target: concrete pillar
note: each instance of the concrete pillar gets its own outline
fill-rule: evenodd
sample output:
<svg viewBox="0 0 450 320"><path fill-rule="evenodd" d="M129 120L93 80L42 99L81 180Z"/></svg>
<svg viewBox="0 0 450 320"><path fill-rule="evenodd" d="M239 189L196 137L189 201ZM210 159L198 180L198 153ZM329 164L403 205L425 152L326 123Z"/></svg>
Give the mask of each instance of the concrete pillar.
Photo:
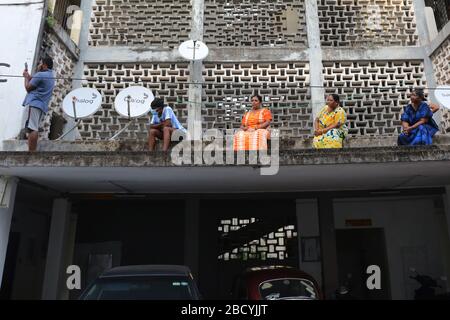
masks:
<svg viewBox="0 0 450 320"><path fill-rule="evenodd" d="M14 177L10 177L0 176L0 289L2 284L4 266L5 268L6 257L12 218L14 208L16 191L18 183L18 179Z"/></svg>
<svg viewBox="0 0 450 320"><path fill-rule="evenodd" d="M201 113L202 105L202 84L203 77L202 75L203 65L202 61L192 61L189 68L190 76L188 114L188 131L192 140L201 140L202 134L202 117ZM204 9L204 0L192 0L192 17L190 39L203 41L203 31Z"/></svg>
<svg viewBox="0 0 450 320"><path fill-rule="evenodd" d="M431 7L425 7L425 11L424 13L426 18L427 24L427 28L428 32L429 40L432 41L435 39L438 34L438 31L434 14L433 8Z"/></svg>
<svg viewBox="0 0 450 320"><path fill-rule="evenodd" d="M83 76L84 64L85 59L89 45L89 29L91 21L92 9L93 4L95 0L81 0L80 8L82 12L82 21L80 29L79 42L78 46L80 50L80 56L78 62L75 67L74 74L74 79L82 79ZM72 84L74 89L78 88L82 86L81 80L74 80Z"/></svg>
<svg viewBox="0 0 450 320"><path fill-rule="evenodd" d="M71 203L66 199L55 199L53 205L50 231L49 236L47 256L43 286L42 299L47 300L55 300L61 298L60 292L62 292L65 286L65 279L66 266L65 264L67 251L67 241L69 237L70 229L70 215Z"/></svg>
<svg viewBox="0 0 450 320"><path fill-rule="evenodd" d="M317 199L299 199L296 202L297 227L298 233L299 261L299 268L308 273L314 277L321 287L323 285L322 276L322 265L321 261L307 261L312 259L303 253L303 249L309 249L304 246L312 243L316 239L318 240L320 236L319 225L319 217ZM318 253L320 259L320 246Z"/></svg>
<svg viewBox="0 0 450 320"><path fill-rule="evenodd" d="M333 205L332 198L325 196L319 198L319 216L320 242L322 257L322 273L324 286L324 294L325 298L330 299L333 295L339 284L338 275L337 255L336 240L334 220Z"/></svg>
<svg viewBox="0 0 450 320"><path fill-rule="evenodd" d="M424 52L424 71L427 83L428 88L436 88L437 84L431 59L426 53L424 46L429 45L430 41L430 32L428 28L428 24L427 19L425 12L425 0L413 0L417 28L419 39L420 47L421 45ZM442 116L442 112L436 112L433 117L436 122L440 127L441 124ZM429 96L429 100L433 102L437 102L434 94L434 90L428 90Z"/></svg>
<svg viewBox="0 0 450 320"><path fill-rule="evenodd" d="M185 214L185 244L184 257L185 265L189 266L191 270L195 280L198 281L199 250L199 199L189 199L186 201Z"/></svg>
<svg viewBox="0 0 450 320"><path fill-rule="evenodd" d="M307 20L306 18L309 52L310 74L311 95L311 99L313 119L314 119L316 115L324 105L325 103L324 99L325 93L323 86L323 73L322 52L320 38L319 18L317 0L305 0ZM314 131L312 127L310 131Z"/></svg>
<svg viewBox="0 0 450 320"><path fill-rule="evenodd" d="M74 14L74 24L71 36L72 39L78 39L77 45L80 50L79 60L75 66L73 73L73 77L75 80L72 81L72 89L76 89L82 87L82 81L77 79L82 79L84 72L84 62L86 59L87 50L89 46L89 29L91 21L92 9L95 0L81 0L80 6L80 10L77 10ZM76 129L64 137L64 140L72 141L81 138L80 132ZM72 118L64 116L67 121L64 128L64 133L73 128L76 123Z"/></svg>
<svg viewBox="0 0 450 320"><path fill-rule="evenodd" d="M60 290L58 298L64 300L68 300L70 292L66 284L67 276L66 271L67 267L73 264L73 260L75 248L76 233L77 223L77 215L71 213L70 216L69 226L67 234L67 239L65 243L65 247L64 251L65 253L62 273L63 273ZM83 272L83 270L80 271Z"/></svg>

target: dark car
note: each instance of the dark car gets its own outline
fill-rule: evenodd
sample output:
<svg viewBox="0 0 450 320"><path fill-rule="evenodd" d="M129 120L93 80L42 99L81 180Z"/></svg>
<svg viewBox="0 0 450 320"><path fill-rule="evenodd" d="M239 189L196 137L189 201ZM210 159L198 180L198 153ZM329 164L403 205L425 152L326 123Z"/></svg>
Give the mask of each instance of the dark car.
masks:
<svg viewBox="0 0 450 320"><path fill-rule="evenodd" d="M322 299L321 292L316 280L310 275L300 270L285 266L270 266L266 267L257 267L248 269L240 276L236 279L233 290L233 299L256 300L318 300Z"/></svg>
<svg viewBox="0 0 450 320"><path fill-rule="evenodd" d="M105 272L101 275L84 291L80 297L81 300L196 300L200 299L200 295L189 268L185 266L171 265L143 265L139 266L126 266L113 268Z"/></svg>

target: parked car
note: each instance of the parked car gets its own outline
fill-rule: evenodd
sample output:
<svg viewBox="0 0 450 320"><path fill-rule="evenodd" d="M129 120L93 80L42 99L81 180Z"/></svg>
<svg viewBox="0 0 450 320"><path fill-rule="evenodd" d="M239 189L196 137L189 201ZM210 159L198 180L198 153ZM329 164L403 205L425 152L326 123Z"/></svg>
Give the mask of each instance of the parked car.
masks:
<svg viewBox="0 0 450 320"><path fill-rule="evenodd" d="M187 266L169 265L142 265L138 266L125 266L113 268L105 272L101 275L90 285L86 289L79 298L82 300L196 300L200 299L200 294L193 278L190 270Z"/></svg>
<svg viewBox="0 0 450 320"><path fill-rule="evenodd" d="M322 295L316 280L310 275L300 270L285 266L269 266L263 267L249 268L240 276L235 280L233 291L233 299L246 300L318 300L322 299Z"/></svg>

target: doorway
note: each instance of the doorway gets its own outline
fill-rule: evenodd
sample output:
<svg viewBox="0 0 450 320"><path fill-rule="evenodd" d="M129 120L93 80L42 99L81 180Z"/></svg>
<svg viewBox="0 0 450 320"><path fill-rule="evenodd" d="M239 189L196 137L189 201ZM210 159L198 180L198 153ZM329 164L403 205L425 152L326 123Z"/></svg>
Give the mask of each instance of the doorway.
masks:
<svg viewBox="0 0 450 320"><path fill-rule="evenodd" d="M358 229L336 230L336 244L337 248L339 284L348 286L351 296L356 299L372 300L385 299L391 299L390 291L389 268L387 259L384 229L380 228L365 228L363 229ZM368 290L366 282L370 274L366 274L367 266L376 265L380 267L381 273L381 290Z"/></svg>

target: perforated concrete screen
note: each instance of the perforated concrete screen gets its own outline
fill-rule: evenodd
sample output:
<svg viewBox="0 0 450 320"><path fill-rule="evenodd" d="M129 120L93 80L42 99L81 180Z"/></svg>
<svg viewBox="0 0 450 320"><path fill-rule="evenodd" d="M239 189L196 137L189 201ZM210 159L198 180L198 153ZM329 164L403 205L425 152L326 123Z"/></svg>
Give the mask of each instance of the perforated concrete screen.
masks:
<svg viewBox="0 0 450 320"><path fill-rule="evenodd" d="M89 45L94 46L111 46L140 45L164 47L176 47L182 42L188 39L191 28L191 1L187 0L163 1L131 0L126 1L118 0L96 0L91 18L90 37Z"/></svg>
<svg viewBox="0 0 450 320"><path fill-rule="evenodd" d="M111 137L113 133L122 128L129 120L125 117L118 115L113 106L115 98L120 91L132 85L138 85L143 86L152 90L153 94L158 97L164 97L166 103L172 107L181 123L185 126L187 122L188 85L188 63L163 63L159 64L89 64L85 66L84 76L86 77L85 86L97 89L104 97L103 107L91 118L82 121L80 130L83 138L98 139L102 139ZM148 124L151 119L150 116L138 118L135 124L130 126L125 132L120 135L121 139L146 139L148 132Z"/></svg>

